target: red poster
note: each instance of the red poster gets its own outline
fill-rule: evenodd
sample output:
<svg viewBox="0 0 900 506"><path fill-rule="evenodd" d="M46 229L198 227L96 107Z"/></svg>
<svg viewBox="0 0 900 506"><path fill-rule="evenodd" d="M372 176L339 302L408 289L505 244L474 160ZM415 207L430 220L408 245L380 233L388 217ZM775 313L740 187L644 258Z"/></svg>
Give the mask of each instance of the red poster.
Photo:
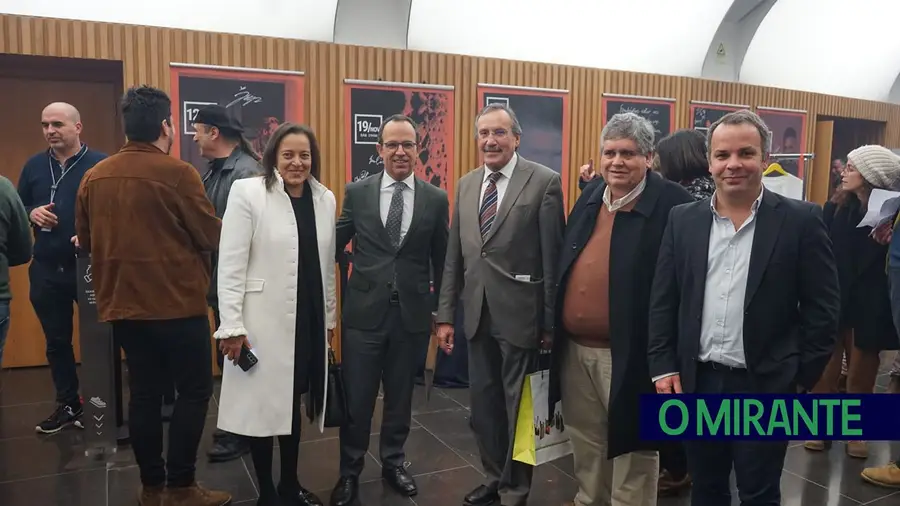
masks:
<svg viewBox="0 0 900 506"><path fill-rule="evenodd" d="M410 117L418 126L419 142L419 161L415 169L416 176L447 191L451 206L453 201L454 133L454 89L449 86L437 86L371 81L349 81L345 82L347 153L346 177L348 182L359 180L383 170L383 162L376 150L378 132L383 121L394 114L403 114Z"/></svg>
<svg viewBox="0 0 900 506"><path fill-rule="evenodd" d="M806 127L807 115L805 111L795 111L762 107L757 107L757 114L762 118L772 133L772 139L771 154L777 155L784 154L799 155L795 157L775 157L771 160L780 164L785 171L801 179L805 179L804 160L802 154L806 153Z"/></svg>
<svg viewBox="0 0 900 506"><path fill-rule="evenodd" d="M261 155L270 136L279 125L287 121L302 122L304 118L304 77L302 73L296 72L170 64L172 114L176 134L172 154L202 170L207 165L193 141L194 132L192 120L203 105L218 104L227 108L244 126L246 136L256 151Z"/></svg>

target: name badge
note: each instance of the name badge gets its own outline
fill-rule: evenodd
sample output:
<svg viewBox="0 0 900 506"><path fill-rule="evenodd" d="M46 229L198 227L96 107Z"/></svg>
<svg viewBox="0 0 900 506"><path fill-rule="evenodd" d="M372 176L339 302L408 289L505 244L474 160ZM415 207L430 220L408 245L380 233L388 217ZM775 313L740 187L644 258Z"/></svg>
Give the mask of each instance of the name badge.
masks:
<svg viewBox="0 0 900 506"><path fill-rule="evenodd" d="M518 281L530 282L531 280L531 276L529 275L516 275L515 278Z"/></svg>

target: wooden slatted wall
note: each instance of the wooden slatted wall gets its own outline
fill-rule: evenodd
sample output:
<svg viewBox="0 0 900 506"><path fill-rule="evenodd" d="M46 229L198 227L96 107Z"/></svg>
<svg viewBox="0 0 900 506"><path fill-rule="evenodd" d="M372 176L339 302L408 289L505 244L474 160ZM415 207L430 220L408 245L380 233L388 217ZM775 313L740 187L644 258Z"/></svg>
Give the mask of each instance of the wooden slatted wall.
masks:
<svg viewBox="0 0 900 506"><path fill-rule="evenodd" d="M0 20L0 53L122 60L124 64L124 85L149 84L168 90L168 62L304 71L306 75L307 120L320 136L325 164L323 180L341 200L345 170L342 80L348 78L453 85L456 89L456 178L462 175L478 163L472 125L477 108L476 84L480 82L571 90L571 164L575 168L599 151L600 99L602 92L676 98L676 128L688 128L690 100L695 100L808 110L807 146L813 147L815 121L817 114L887 122L884 139L874 139L889 146L900 146L900 106L813 93L699 79L464 56L307 42L294 40L103 23L1 15ZM570 192L574 192L577 170L571 170Z"/></svg>

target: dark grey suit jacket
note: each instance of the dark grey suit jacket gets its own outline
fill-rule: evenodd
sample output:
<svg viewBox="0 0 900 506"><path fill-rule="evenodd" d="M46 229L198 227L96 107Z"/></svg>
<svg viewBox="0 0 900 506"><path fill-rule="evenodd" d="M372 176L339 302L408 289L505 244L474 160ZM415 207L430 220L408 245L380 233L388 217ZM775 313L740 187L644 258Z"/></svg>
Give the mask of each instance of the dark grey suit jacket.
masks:
<svg viewBox="0 0 900 506"><path fill-rule="evenodd" d="M519 156L493 225L486 238L482 240L479 221L480 197L485 168L481 167L461 178L458 185L436 322L452 324L458 299L463 305L465 335L471 340L479 326L483 303L487 301L493 325L505 341L523 348L536 348L540 343L542 332L552 332L554 325L554 306L556 299L558 258L565 228L565 216L560 175L553 170Z"/></svg>
<svg viewBox="0 0 900 506"><path fill-rule="evenodd" d="M396 289L399 294L401 312L405 329L411 333L431 332L432 313L436 308L436 298L431 289L432 275L435 288L440 286L447 245L449 204L446 191L415 177L414 207L409 229L397 251L393 247L380 215L380 196L382 171L359 181L348 184L345 189L342 213L336 225L336 247L340 252L355 236L352 270L342 304L342 322L348 327L364 331L378 329L382 324L388 311L396 272Z"/></svg>

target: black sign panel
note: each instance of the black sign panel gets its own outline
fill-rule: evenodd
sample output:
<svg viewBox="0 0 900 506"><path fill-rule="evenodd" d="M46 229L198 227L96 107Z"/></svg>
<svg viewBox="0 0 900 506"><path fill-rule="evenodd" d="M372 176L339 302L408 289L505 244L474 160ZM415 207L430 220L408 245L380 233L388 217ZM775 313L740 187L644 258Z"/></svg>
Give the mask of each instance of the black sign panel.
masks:
<svg viewBox="0 0 900 506"><path fill-rule="evenodd" d="M674 102L668 101L634 98L604 97L605 111L605 119L604 124L610 120L615 114L629 112L635 113L649 120L655 128L655 143L672 133L673 111Z"/></svg>
<svg viewBox="0 0 900 506"><path fill-rule="evenodd" d="M207 163L201 156L199 150L193 141L195 132L192 124L199 109L205 105L218 104L228 108L230 113L241 122L245 129L246 136L258 153L262 153L270 135L278 125L285 120L285 82L262 82L251 79L208 77L181 75L178 79L180 109L180 158L190 163L199 169L205 170Z"/></svg>
<svg viewBox="0 0 900 506"><path fill-rule="evenodd" d="M84 399L84 414L81 420L85 430L85 440L89 453L93 452L96 457L115 452L117 437L116 403L120 401L115 394L115 361L120 360L115 351L111 324L99 322L95 296L90 258L78 258L77 271L79 330L80 335L82 364L81 371L81 386Z"/></svg>

